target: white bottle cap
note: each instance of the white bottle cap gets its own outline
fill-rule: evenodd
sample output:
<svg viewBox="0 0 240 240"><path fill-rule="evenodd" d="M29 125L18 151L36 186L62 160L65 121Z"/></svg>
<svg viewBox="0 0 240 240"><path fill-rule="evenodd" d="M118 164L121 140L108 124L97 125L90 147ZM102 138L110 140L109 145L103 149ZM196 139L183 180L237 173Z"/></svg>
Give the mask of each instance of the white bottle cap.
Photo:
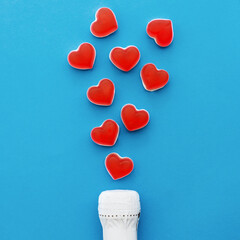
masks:
<svg viewBox="0 0 240 240"><path fill-rule="evenodd" d="M136 191L128 190L108 190L110 191L105 191L100 194L99 199L98 211L100 217L118 217L116 218L123 217L134 217L138 216L139 218L140 210L140 204L139 195Z"/></svg>

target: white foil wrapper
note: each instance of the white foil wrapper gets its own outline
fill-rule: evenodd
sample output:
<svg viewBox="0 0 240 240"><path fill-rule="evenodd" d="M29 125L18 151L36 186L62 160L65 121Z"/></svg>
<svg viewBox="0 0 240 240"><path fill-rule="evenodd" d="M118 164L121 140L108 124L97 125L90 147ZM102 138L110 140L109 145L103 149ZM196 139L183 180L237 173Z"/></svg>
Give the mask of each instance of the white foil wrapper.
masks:
<svg viewBox="0 0 240 240"><path fill-rule="evenodd" d="M108 191L105 191L100 194L98 207L99 217L102 225L103 231L103 240L137 240L137 231L138 223L140 215L140 204L139 195L136 191L126 190L112 190Z"/></svg>

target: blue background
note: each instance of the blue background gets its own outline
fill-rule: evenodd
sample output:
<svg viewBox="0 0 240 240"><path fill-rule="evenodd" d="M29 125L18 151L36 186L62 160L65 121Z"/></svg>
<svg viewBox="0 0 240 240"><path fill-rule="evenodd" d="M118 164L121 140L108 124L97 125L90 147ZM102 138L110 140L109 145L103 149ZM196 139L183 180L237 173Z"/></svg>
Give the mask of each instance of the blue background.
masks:
<svg viewBox="0 0 240 240"><path fill-rule="evenodd" d="M25 0L1 0L0 7L0 168L0 240L23 240L102 239L102 232L97 213L97 198L101 191L108 189L133 189L138 191L141 197L142 211L139 229L139 239L186 240L240 240L240 115L239 111L240 95L240 46L239 42L240 32L240 0L225 1L157 0L150 1L136 0L95 1L72 0L43 0L39 1ZM119 25L118 31L107 38L98 39L91 35L89 28L97 9L103 6L109 7L115 12ZM141 52L141 60L135 69L128 73L122 72L113 66L107 56L114 46L125 46L135 44ZM175 38L170 47L163 49L159 47L147 36L145 29L148 22L154 18L169 18L173 20ZM85 40L95 45L97 53L94 69L89 71L81 71L71 68L67 62L67 54ZM120 108L127 103L133 103L138 108L148 109L151 118L148 127L133 133L127 132L120 120ZM166 69L170 75L170 81L164 89L151 93L144 90L139 75L140 70L147 62L154 62L158 68ZM118 121L121 130L117 144L111 148L97 146L91 140L89 135L92 128L100 125L107 117ZM110 78L116 86L116 93L113 105L109 107L99 107L92 104L86 99L86 90L92 85L96 85L101 78ZM112 151L132 158L136 166L132 174L120 181L113 181L104 168L104 159Z"/></svg>

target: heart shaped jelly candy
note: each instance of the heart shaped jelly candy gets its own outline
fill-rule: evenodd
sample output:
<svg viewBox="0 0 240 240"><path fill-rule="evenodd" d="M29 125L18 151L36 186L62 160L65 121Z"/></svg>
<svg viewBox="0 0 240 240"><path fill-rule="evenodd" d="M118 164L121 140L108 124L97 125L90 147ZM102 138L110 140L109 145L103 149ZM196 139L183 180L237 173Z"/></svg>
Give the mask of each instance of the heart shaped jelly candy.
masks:
<svg viewBox="0 0 240 240"><path fill-rule="evenodd" d="M108 106L112 104L114 97L115 89L114 85L112 81L108 79L103 79L99 82L98 86L93 86L88 89L87 94L88 100L97 105Z"/></svg>
<svg viewBox="0 0 240 240"><path fill-rule="evenodd" d="M140 74L144 88L149 91L154 91L164 87L167 83L169 79L169 75L167 71L163 70L158 70L154 64L149 63L145 65L144 65L142 69Z"/></svg>
<svg viewBox="0 0 240 240"><path fill-rule="evenodd" d="M105 165L107 170L113 179L116 180L124 177L130 174L132 171L134 167L133 161L130 158L126 157L121 158L117 153L112 153L108 155L105 160Z"/></svg>
<svg viewBox="0 0 240 240"><path fill-rule="evenodd" d="M116 18L112 10L108 8L104 7L99 9L98 10L96 13L96 19L91 25L90 30L93 35L97 37L105 37L111 34L117 30L118 28L118 26Z"/></svg>
<svg viewBox="0 0 240 240"><path fill-rule="evenodd" d="M173 32L172 21L168 19L154 19L148 23L147 28L146 30L148 35L152 38L154 38L155 42L160 46L162 47L166 47L170 45L173 39Z"/></svg>
<svg viewBox="0 0 240 240"><path fill-rule="evenodd" d="M105 121L104 121L102 125L100 127L96 127L92 129L91 133L91 137L94 142L99 145L106 146L113 146L117 140L119 132L119 127L117 123L113 120L109 119Z"/></svg>
<svg viewBox="0 0 240 240"><path fill-rule="evenodd" d="M68 57L68 61L71 66L78 69L84 70L93 68L94 63L96 54L95 48L89 43L82 43L78 48L77 50L74 50L69 53Z"/></svg>
<svg viewBox="0 0 240 240"><path fill-rule="evenodd" d="M109 57L111 61L115 66L123 71L129 71L136 66L140 58L140 53L137 47L133 46L129 46L125 48L117 47L113 48L110 53Z"/></svg>
<svg viewBox="0 0 240 240"><path fill-rule="evenodd" d="M137 110L135 106L131 104L127 104L122 108L121 113L121 118L126 128L130 131L134 131L140 129L144 127L148 124L149 120L149 113L145 110Z"/></svg>

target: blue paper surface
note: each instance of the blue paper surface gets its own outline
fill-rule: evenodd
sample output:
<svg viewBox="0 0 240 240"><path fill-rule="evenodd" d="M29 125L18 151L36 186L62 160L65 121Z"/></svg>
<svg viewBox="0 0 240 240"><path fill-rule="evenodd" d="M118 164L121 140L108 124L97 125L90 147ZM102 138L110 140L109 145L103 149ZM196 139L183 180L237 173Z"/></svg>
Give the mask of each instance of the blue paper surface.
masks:
<svg viewBox="0 0 240 240"><path fill-rule="evenodd" d="M138 191L141 197L142 211L139 228L139 239L184 240L240 240L240 210L240 114L239 110L240 96L240 46L239 42L240 32L240 2L236 0L227 1L155 0L150 1L136 0L93 1L71 0L43 0L39 1L21 0L2 0L0 4L0 221L0 240L82 240L102 239L102 231L97 212L97 198L101 191L108 189L132 189ZM109 7L115 12L119 26L118 31L105 39L96 39L89 31L90 24L95 18L96 9L103 6ZM122 72L113 66L108 57L110 50L116 46L125 47L129 45L136 45L142 54L139 64L129 73ZM97 55L93 70L81 71L71 68L67 62L67 54L81 43L86 41L92 43L96 47ZM155 44L154 40L148 37L145 30L148 22L155 18L169 18L173 20L174 34L173 43L167 48L161 48ZM150 112L150 122L147 127L139 131L131 133L124 128L120 118L120 110L125 103L133 103L138 108L144 108ZM115 119L120 124L120 134L116 145L111 148L97 146L90 139L91 128L98 126L107 118ZM150 93L143 88L140 77L140 71L143 65L150 62L169 72L170 80L166 87L159 91ZM116 95L112 106L108 107L95 106L86 99L86 92L89 87L97 84L101 78L110 78L116 86ZM135 168L131 175L119 181L113 181L104 167L104 158L111 152L116 152L122 156L127 156L133 159Z"/></svg>

